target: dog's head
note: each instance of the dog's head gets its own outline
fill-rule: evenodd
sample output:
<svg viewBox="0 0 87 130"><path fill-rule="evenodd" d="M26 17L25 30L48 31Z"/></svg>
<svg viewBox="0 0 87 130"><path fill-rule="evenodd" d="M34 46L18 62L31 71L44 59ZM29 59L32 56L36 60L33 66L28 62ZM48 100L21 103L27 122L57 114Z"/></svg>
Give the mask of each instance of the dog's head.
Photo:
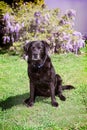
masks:
<svg viewBox="0 0 87 130"><path fill-rule="evenodd" d="M24 47L25 54L28 56L28 61L35 63L38 63L36 62L41 63L42 63L45 58L48 54L49 46L46 41L31 41L33 42L28 42Z"/></svg>

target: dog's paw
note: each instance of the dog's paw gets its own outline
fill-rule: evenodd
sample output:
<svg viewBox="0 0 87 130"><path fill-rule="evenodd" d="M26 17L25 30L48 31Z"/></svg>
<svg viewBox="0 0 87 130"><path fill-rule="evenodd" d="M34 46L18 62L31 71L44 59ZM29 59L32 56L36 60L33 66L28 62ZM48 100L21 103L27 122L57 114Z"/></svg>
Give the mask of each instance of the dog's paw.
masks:
<svg viewBox="0 0 87 130"><path fill-rule="evenodd" d="M65 96L61 95L59 95L60 100L65 101L66 100Z"/></svg>
<svg viewBox="0 0 87 130"><path fill-rule="evenodd" d="M57 107L58 107L58 103L56 102L52 102L52 106Z"/></svg>
<svg viewBox="0 0 87 130"><path fill-rule="evenodd" d="M27 107L32 107L34 104L33 100L32 102L29 98L25 100L24 103L25 103Z"/></svg>
<svg viewBox="0 0 87 130"><path fill-rule="evenodd" d="M34 104L34 102L28 102L27 107L32 107Z"/></svg>
<svg viewBox="0 0 87 130"><path fill-rule="evenodd" d="M24 102L26 105L29 101L29 98L28 98L24 100Z"/></svg>

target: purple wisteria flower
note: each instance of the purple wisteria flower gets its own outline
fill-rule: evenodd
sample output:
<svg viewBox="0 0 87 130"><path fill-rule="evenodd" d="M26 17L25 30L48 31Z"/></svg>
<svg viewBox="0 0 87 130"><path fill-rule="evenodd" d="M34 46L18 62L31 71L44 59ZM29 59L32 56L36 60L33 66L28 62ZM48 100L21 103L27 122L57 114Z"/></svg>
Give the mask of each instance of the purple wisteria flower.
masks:
<svg viewBox="0 0 87 130"><path fill-rule="evenodd" d="M6 38L7 43L11 42L10 41L10 37L8 35Z"/></svg>
<svg viewBox="0 0 87 130"><path fill-rule="evenodd" d="M38 26L41 22L40 19L36 18L35 22Z"/></svg>
<svg viewBox="0 0 87 130"><path fill-rule="evenodd" d="M83 39L79 39L77 42L79 48L84 48L85 46L85 41Z"/></svg>
<svg viewBox="0 0 87 130"><path fill-rule="evenodd" d="M7 21L6 22L6 26L10 28L11 24L9 20Z"/></svg>
<svg viewBox="0 0 87 130"><path fill-rule="evenodd" d="M15 26L14 30L16 33L20 31L19 30L21 29L21 26L17 23Z"/></svg>
<svg viewBox="0 0 87 130"><path fill-rule="evenodd" d="M5 34L9 34L9 28L8 27L4 27L4 32Z"/></svg>
<svg viewBox="0 0 87 130"><path fill-rule="evenodd" d="M83 39L80 39L76 41L72 41L73 47L73 52L75 52L75 54L78 54L79 49L85 47L85 43Z"/></svg>
<svg viewBox="0 0 87 130"><path fill-rule="evenodd" d="M15 40L17 41L19 37L19 34L21 27L17 22L14 28L14 32L16 37Z"/></svg>
<svg viewBox="0 0 87 130"><path fill-rule="evenodd" d="M77 42L74 42L73 48L73 52L77 55L79 50L79 46L78 46Z"/></svg>
<svg viewBox="0 0 87 130"><path fill-rule="evenodd" d="M68 40L66 43L62 42L61 47L61 48L67 52L75 52L73 53L78 54L79 49L85 47L85 43L83 39L75 40L77 41L73 40L71 39L73 38L69 39Z"/></svg>
<svg viewBox="0 0 87 130"><path fill-rule="evenodd" d="M10 33L12 33L14 32L14 27L12 25L9 27Z"/></svg>
<svg viewBox="0 0 87 130"><path fill-rule="evenodd" d="M64 31L62 34L63 36L62 37L64 41L69 41L70 39L70 35L65 33Z"/></svg>
<svg viewBox="0 0 87 130"><path fill-rule="evenodd" d="M76 11L72 9L69 10L68 9L66 13L69 18L75 17L76 15Z"/></svg>
<svg viewBox="0 0 87 130"><path fill-rule="evenodd" d="M8 21L10 19L10 15L7 13L6 13L3 18L5 20L3 21Z"/></svg>
<svg viewBox="0 0 87 130"><path fill-rule="evenodd" d="M11 21L7 21L6 24L7 28L9 29L10 33L13 33L14 32L14 28L10 22Z"/></svg>
<svg viewBox="0 0 87 130"><path fill-rule="evenodd" d="M34 13L34 17L40 17L41 16L41 12L39 11Z"/></svg>
<svg viewBox="0 0 87 130"><path fill-rule="evenodd" d="M44 33L45 32L45 28L41 28L40 27L39 32Z"/></svg>
<svg viewBox="0 0 87 130"><path fill-rule="evenodd" d="M72 52L73 51L73 47L70 40L66 43L63 43L62 46L63 50L65 50L67 52Z"/></svg>
<svg viewBox="0 0 87 130"><path fill-rule="evenodd" d="M10 37L8 36L4 36L3 39L3 43L5 44L10 42Z"/></svg>
<svg viewBox="0 0 87 130"><path fill-rule="evenodd" d="M4 36L3 39L3 43L6 44L6 36Z"/></svg>
<svg viewBox="0 0 87 130"><path fill-rule="evenodd" d="M47 21L49 21L50 17L49 13L47 13L46 15L45 13L44 19Z"/></svg>
<svg viewBox="0 0 87 130"><path fill-rule="evenodd" d="M14 41L14 37L12 35L11 40L12 44Z"/></svg>
<svg viewBox="0 0 87 130"><path fill-rule="evenodd" d="M24 27L24 22L20 25L23 27Z"/></svg>
<svg viewBox="0 0 87 130"><path fill-rule="evenodd" d="M73 34L73 35L78 37L81 38L82 38L82 36L81 32L74 31Z"/></svg>

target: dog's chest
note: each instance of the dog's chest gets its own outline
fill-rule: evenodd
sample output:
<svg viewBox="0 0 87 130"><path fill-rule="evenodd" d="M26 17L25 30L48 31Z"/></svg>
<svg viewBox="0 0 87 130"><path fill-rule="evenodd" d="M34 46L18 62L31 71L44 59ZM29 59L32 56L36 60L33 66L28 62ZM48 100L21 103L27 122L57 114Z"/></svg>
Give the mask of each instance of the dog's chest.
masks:
<svg viewBox="0 0 87 130"><path fill-rule="evenodd" d="M32 83L33 82L36 84L49 84L52 79L54 79L55 75L55 73L54 69L50 60L46 61L43 67L39 68L35 68L31 66L28 66L28 74L31 81L32 79Z"/></svg>
<svg viewBox="0 0 87 130"><path fill-rule="evenodd" d="M45 83L49 81L50 80L50 76L51 74L49 70L50 69L44 68L42 69L37 69L39 70L34 73L32 73L32 77L34 81L41 83Z"/></svg>

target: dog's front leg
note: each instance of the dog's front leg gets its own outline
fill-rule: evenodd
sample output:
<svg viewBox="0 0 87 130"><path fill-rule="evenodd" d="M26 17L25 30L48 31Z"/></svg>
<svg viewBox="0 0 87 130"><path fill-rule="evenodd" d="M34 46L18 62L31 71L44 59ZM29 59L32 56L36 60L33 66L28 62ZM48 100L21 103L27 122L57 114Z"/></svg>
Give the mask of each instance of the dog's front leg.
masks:
<svg viewBox="0 0 87 130"><path fill-rule="evenodd" d="M30 97L29 98L25 100L25 102L27 105L28 106L33 106L35 99L35 88L34 84L30 81Z"/></svg>
<svg viewBox="0 0 87 130"><path fill-rule="evenodd" d="M58 105L57 101L56 103L55 94L55 89L54 82L53 84L51 81L50 86L51 98L52 106L57 107Z"/></svg>

